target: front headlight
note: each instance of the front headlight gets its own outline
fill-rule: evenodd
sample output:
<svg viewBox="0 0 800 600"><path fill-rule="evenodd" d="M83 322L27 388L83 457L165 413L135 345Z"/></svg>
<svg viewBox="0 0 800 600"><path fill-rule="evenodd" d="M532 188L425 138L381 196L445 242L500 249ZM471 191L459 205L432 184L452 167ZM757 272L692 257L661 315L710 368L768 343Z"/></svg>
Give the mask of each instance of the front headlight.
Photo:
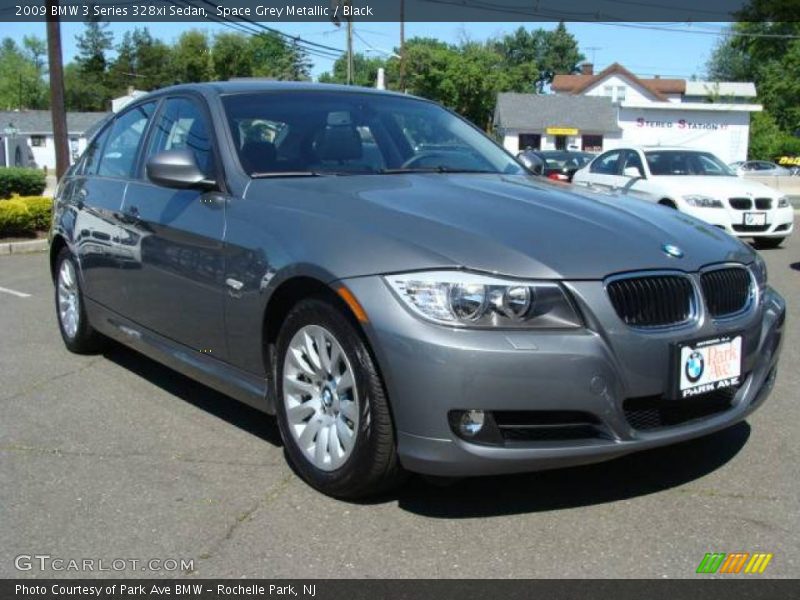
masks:
<svg viewBox="0 0 800 600"><path fill-rule="evenodd" d="M750 266L758 286L760 294L762 296L767 286L768 276L766 263L760 255L756 255L755 259Z"/></svg>
<svg viewBox="0 0 800 600"><path fill-rule="evenodd" d="M723 208L722 202L718 199L702 195L687 195L682 197L690 206L706 208Z"/></svg>
<svg viewBox="0 0 800 600"><path fill-rule="evenodd" d="M789 206L789 200L787 196L783 196L779 198L778 197L777 207L780 208L788 208Z"/></svg>
<svg viewBox="0 0 800 600"><path fill-rule="evenodd" d="M427 320L440 324L453 326L483 328L576 328L582 326L582 321L562 286L555 282L543 281L516 281L459 271L438 271L388 275L383 278L399 298L412 312Z"/></svg>

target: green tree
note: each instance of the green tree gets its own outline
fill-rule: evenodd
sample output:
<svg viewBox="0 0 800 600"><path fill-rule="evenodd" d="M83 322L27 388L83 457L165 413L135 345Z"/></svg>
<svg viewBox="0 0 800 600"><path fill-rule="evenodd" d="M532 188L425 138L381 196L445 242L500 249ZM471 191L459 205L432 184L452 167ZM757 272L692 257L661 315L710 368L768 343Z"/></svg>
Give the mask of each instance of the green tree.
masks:
<svg viewBox="0 0 800 600"><path fill-rule="evenodd" d="M251 77L253 72L253 52L248 37L240 33L224 32L215 36L211 54L213 73L216 79L224 81L236 77Z"/></svg>
<svg viewBox="0 0 800 600"><path fill-rule="evenodd" d="M75 36L78 52L69 80L65 75L65 93L67 100L67 108L72 110L95 111L108 110L112 93L109 86L108 73L109 60L107 54L113 47L113 34L107 30L108 23L102 23L96 17L84 22L84 33Z"/></svg>
<svg viewBox="0 0 800 600"><path fill-rule="evenodd" d="M177 79L174 70L171 47L160 40L153 38L147 27L141 29L136 28L131 35L131 42L133 53L133 63L136 85L140 89L148 91L174 84Z"/></svg>
<svg viewBox="0 0 800 600"><path fill-rule="evenodd" d="M132 87L139 88L144 87L136 81L137 77L136 70L136 50L132 38L132 32L128 31L124 33L122 40L116 48L117 56L110 66L108 73L108 86L114 98L125 94L128 87Z"/></svg>
<svg viewBox="0 0 800 600"><path fill-rule="evenodd" d="M207 81L212 78L212 66L208 35L204 32L197 30L183 32L172 50L173 54L173 62L176 79L181 82L196 82Z"/></svg>
<svg viewBox="0 0 800 600"><path fill-rule="evenodd" d="M374 87L377 80L378 69L386 66L386 61L378 57L368 57L361 53L354 53L353 58L353 81L354 85L369 87ZM347 56L344 54L336 60L330 73L323 73L318 80L323 83L347 84Z"/></svg>
<svg viewBox="0 0 800 600"><path fill-rule="evenodd" d="M48 88L43 78L44 72L44 62L36 51L38 38L24 38L22 48L11 38L4 38L0 43L0 109L35 109L46 108L48 104Z"/></svg>
<svg viewBox="0 0 800 600"><path fill-rule="evenodd" d="M250 47L252 55L253 76L272 78L280 80L310 80L311 63L307 54L296 42L290 42L275 32L267 32L255 35L250 38Z"/></svg>
<svg viewBox="0 0 800 600"><path fill-rule="evenodd" d="M577 40L567 30L562 21L554 30L536 29L528 31L522 26L513 33L493 42L494 48L502 55L510 80L510 87L507 91L530 92L542 93L545 87L551 83L556 74L569 74L578 72L579 65L584 59L578 48Z"/></svg>

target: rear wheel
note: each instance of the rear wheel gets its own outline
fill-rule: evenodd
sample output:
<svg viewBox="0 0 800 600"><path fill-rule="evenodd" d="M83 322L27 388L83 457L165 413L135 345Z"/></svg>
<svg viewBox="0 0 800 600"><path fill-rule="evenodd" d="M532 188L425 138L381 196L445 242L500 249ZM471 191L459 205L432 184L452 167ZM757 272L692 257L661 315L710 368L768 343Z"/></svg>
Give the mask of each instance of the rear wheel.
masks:
<svg viewBox="0 0 800 600"><path fill-rule="evenodd" d="M91 326L87 317L76 263L68 249L64 246L59 253L56 260L55 303L60 332L65 345L72 353L85 354L95 353L101 349L103 340L102 336Z"/></svg>
<svg viewBox="0 0 800 600"><path fill-rule="evenodd" d="M277 416L288 457L298 472L311 486L333 497L352 498L381 492L397 483L401 476L391 415L382 381L365 342L353 323L338 307L322 298L302 300L290 311L279 334L277 342Z"/></svg>
<svg viewBox="0 0 800 600"><path fill-rule="evenodd" d="M759 249L773 249L779 247L786 237L758 237L754 239L754 246Z"/></svg>

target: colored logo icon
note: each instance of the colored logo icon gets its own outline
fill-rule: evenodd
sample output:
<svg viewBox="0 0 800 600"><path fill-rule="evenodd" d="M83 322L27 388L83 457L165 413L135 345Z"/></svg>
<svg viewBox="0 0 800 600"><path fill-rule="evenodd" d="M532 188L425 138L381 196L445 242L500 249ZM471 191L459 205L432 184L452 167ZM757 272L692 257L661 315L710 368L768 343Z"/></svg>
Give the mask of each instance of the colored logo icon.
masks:
<svg viewBox="0 0 800 600"><path fill-rule="evenodd" d="M685 367L686 378L692 383L696 382L702 377L704 370L704 360L702 355L700 352L694 351L688 358Z"/></svg>
<svg viewBox="0 0 800 600"><path fill-rule="evenodd" d="M763 574L773 557L773 553L754 553L740 552L738 553L706 553L700 564L699 564L695 573L702 574L713 574L717 573L724 574Z"/></svg>

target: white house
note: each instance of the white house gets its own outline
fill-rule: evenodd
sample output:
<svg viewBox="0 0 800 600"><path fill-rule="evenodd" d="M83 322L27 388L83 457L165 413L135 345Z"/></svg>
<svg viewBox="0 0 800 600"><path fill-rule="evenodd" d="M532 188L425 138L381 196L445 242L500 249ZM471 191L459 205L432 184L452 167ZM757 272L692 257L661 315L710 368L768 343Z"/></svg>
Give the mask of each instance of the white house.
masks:
<svg viewBox="0 0 800 600"><path fill-rule="evenodd" d="M0 111L0 135L2 139L0 146L0 166L33 166L50 170L55 170L55 150L51 114L49 110L25 110L21 111ZM67 119L70 159L72 163L81 155L95 131L110 113L100 112L67 112Z"/></svg>
<svg viewBox="0 0 800 600"><path fill-rule="evenodd" d="M756 91L754 84L749 82L714 82L656 78L639 78L621 65L615 63L595 75L591 64L585 64L581 74L556 76L551 86L552 94L543 96L511 94L499 94L494 125L499 131L508 150L516 152L528 146L541 149L572 148L594 151L607 150L625 144L650 145L677 145L710 151L728 163L747 158L750 113L762 110L762 106L755 103ZM608 109L615 113L616 131L608 127ZM543 123L537 115L541 110L553 123ZM604 109L588 104L588 99L603 103ZM519 119L520 111L529 114L528 120ZM513 121L506 116L512 114L517 116ZM524 101L516 96L526 96ZM554 114L554 108L561 108Z"/></svg>
<svg viewBox="0 0 800 600"><path fill-rule="evenodd" d="M55 170L55 150L51 114L49 110L24 110L22 111L0 111L0 166L27 166ZM111 112L67 112L67 121L70 161L74 162L84 151L88 142L107 117L123 109L126 105L147 93L129 87L126 95L111 100Z"/></svg>

